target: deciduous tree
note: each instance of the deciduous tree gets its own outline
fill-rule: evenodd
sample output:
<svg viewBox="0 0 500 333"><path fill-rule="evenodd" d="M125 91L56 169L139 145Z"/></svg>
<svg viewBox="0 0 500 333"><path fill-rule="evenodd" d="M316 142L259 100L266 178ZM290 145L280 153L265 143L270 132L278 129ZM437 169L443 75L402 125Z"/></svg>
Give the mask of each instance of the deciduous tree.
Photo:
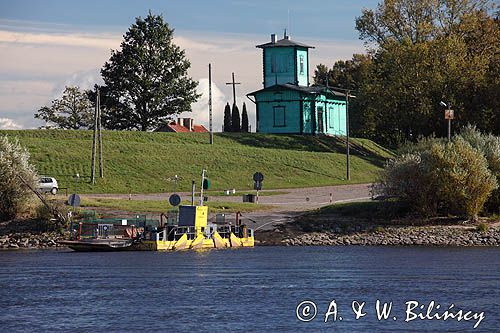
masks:
<svg viewBox="0 0 500 333"><path fill-rule="evenodd" d="M41 119L47 122L46 128L55 127L65 129L87 129L93 127L93 121L94 111L92 105L87 97L86 93L76 86L66 86L61 98L53 100L50 106L45 106L41 108L35 113L34 118Z"/></svg>

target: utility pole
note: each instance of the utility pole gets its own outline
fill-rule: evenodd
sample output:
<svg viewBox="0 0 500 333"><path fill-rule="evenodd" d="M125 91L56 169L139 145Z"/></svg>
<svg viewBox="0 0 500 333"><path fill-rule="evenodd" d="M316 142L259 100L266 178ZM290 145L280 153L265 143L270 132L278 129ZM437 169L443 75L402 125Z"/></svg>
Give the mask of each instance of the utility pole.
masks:
<svg viewBox="0 0 500 333"><path fill-rule="evenodd" d="M333 89L337 89L345 92L346 96L346 176L347 180L350 180L350 140L349 142L350 136L350 129L349 108L349 97L356 98L356 96L350 94L352 90L338 87L334 87ZM326 89L330 90L329 88Z"/></svg>
<svg viewBox="0 0 500 333"><path fill-rule="evenodd" d="M209 62L209 124L210 140L210 144L213 145L213 134L212 115L212 91L211 84L212 80L211 77L211 65ZM233 78L233 83L234 81L234 76Z"/></svg>
<svg viewBox="0 0 500 333"><path fill-rule="evenodd" d="M240 82L235 82L235 76L233 71L232 76L232 82L225 83L227 84L225 85L232 85L233 91L233 105L236 105L236 99L235 86L241 84Z"/></svg>
<svg viewBox="0 0 500 333"><path fill-rule="evenodd" d="M94 120L94 127L93 138L92 151L91 172L91 182L94 186L95 182L95 172L96 150L96 139L97 135L98 119L98 103L99 89L97 85L95 85L96 97L95 105Z"/></svg>
<svg viewBox="0 0 500 333"><path fill-rule="evenodd" d="M103 178L103 162L102 141L102 131L101 116L100 95L100 91L98 86L97 89L97 100L98 120L98 132L99 152L99 168L100 178Z"/></svg>
<svg viewBox="0 0 500 333"><path fill-rule="evenodd" d="M349 133L350 130L349 125L349 100L350 90L347 90L346 95L346 160L346 174L347 180L350 180L350 152Z"/></svg>

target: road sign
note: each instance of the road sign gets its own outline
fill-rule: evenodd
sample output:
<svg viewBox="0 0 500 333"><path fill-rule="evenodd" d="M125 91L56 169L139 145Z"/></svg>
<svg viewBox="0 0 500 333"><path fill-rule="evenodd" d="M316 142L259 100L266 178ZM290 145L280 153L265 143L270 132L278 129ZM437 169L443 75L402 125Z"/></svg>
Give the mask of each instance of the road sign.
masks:
<svg viewBox="0 0 500 333"><path fill-rule="evenodd" d="M256 182L262 182L264 179L264 177L262 173L258 172L256 172L253 176L253 180Z"/></svg>
<svg viewBox="0 0 500 333"><path fill-rule="evenodd" d="M254 184L254 190L262 190L262 182L260 181L255 181Z"/></svg>
<svg viewBox="0 0 500 333"><path fill-rule="evenodd" d="M447 109L446 111L445 109L445 119L448 120L453 120L454 118L454 110Z"/></svg>
<svg viewBox="0 0 500 333"><path fill-rule="evenodd" d="M177 206L181 203L181 199L179 195L178 194L174 194L169 197L169 202L173 207Z"/></svg>
<svg viewBox="0 0 500 333"><path fill-rule="evenodd" d="M68 205L69 205L75 208L80 206L80 199L79 195L75 194L71 194L68 199Z"/></svg>

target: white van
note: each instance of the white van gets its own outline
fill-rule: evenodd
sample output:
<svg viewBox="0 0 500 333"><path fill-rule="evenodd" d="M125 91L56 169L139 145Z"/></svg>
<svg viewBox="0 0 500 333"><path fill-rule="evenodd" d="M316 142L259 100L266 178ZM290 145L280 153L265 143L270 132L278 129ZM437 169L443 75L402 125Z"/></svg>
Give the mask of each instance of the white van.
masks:
<svg viewBox="0 0 500 333"><path fill-rule="evenodd" d="M58 184L55 178L42 176L39 180L39 189L42 193L46 193L50 192L54 195L57 193L58 189Z"/></svg>

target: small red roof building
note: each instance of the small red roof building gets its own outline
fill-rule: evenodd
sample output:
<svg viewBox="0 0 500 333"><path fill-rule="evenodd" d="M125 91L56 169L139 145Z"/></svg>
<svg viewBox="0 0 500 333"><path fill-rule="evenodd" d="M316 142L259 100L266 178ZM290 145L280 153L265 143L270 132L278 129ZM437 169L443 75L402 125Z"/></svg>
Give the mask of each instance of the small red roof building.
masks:
<svg viewBox="0 0 500 333"><path fill-rule="evenodd" d="M202 125L194 125L194 118L178 118L176 123L175 121L165 124L160 125L154 132L165 132L186 133L190 133L188 132L197 133L206 133L209 131Z"/></svg>

